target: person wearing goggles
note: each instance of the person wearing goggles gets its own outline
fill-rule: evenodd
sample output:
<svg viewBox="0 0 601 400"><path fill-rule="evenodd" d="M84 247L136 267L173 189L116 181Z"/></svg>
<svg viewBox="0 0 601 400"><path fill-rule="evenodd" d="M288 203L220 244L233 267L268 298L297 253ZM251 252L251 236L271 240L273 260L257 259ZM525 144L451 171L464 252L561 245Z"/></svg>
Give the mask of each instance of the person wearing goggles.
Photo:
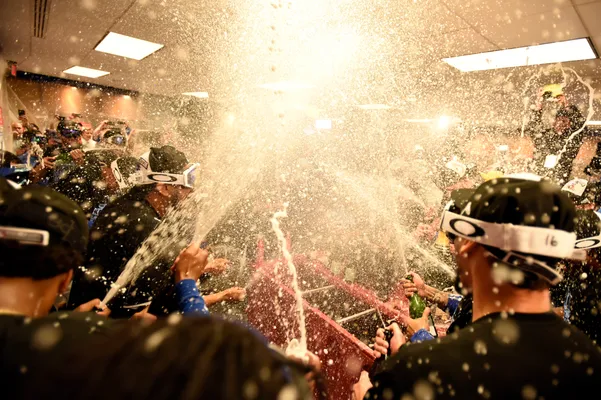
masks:
<svg viewBox="0 0 601 400"><path fill-rule="evenodd" d="M438 384L437 398L473 398L475 392L494 398L577 398L586 397L598 387L598 378L589 372L601 367L601 356L595 343L582 332L552 312L550 288L562 280L560 262L567 259L583 260L583 248L576 248L577 238L575 231L576 209L565 193L549 182L528 174L493 179L479 186L459 212L448 210L442 215L442 229L453 235L459 276L464 289L473 294L473 321L470 326L435 342L429 341L401 347L405 341L398 326L392 326L393 336L388 345L393 355L371 377L364 371L355 389L356 399L403 398L417 392L420 385L426 393L434 393L434 384ZM425 327L428 321L406 319L403 323L416 329L415 320ZM590 246L595 240L589 240L580 246Z"/></svg>
<svg viewBox="0 0 601 400"><path fill-rule="evenodd" d="M159 148L154 148L139 158L136 172L118 159L110 163L113 177L123 194L98 212L91 233L91 241L84 270L76 272L69 304L77 305L83 299L104 298L111 285L121 273L126 263L157 226L170 209L177 206L190 194L197 183L198 164L190 164L183 153L171 146L164 146ZM125 317L141 310L135 307L147 307L149 300L165 286L169 277L166 273L174 260L166 260L164 264L146 270L153 276L143 276L125 293L112 300L108 305L114 317ZM95 271L96 277L91 279L88 271Z"/></svg>

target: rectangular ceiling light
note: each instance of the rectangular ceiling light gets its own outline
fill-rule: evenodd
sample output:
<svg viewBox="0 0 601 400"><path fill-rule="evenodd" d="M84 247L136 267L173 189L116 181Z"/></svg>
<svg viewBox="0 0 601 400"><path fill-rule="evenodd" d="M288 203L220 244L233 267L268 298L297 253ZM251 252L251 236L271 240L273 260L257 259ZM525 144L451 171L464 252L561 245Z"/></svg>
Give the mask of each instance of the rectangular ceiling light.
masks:
<svg viewBox="0 0 601 400"><path fill-rule="evenodd" d="M208 92L184 92L186 93L182 93L182 95L189 96L191 96L199 98L209 98L209 96Z"/></svg>
<svg viewBox="0 0 601 400"><path fill-rule="evenodd" d="M160 49L165 46L164 45L151 42L112 32L109 32L100 43L96 46L95 50L101 52L138 60L141 60Z"/></svg>
<svg viewBox="0 0 601 400"><path fill-rule="evenodd" d="M595 59L597 55L590 41L586 38L518 48L448 58L444 58L443 61L463 72L467 72L536 65L553 63Z"/></svg>
<svg viewBox="0 0 601 400"><path fill-rule="evenodd" d="M67 74L76 75L82 76L90 78L96 78L104 76L110 74L106 71L99 70L78 66L74 66L62 72Z"/></svg>

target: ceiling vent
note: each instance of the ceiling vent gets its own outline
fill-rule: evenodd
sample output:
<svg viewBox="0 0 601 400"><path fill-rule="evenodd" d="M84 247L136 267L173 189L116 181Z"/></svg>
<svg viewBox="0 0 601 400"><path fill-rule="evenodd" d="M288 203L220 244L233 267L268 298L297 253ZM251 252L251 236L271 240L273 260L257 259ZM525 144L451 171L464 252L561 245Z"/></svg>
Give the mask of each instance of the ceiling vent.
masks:
<svg viewBox="0 0 601 400"><path fill-rule="evenodd" d="M48 26L48 17L52 0L34 0L34 10L33 14L34 18L33 29L33 36L39 38L44 38L46 34Z"/></svg>

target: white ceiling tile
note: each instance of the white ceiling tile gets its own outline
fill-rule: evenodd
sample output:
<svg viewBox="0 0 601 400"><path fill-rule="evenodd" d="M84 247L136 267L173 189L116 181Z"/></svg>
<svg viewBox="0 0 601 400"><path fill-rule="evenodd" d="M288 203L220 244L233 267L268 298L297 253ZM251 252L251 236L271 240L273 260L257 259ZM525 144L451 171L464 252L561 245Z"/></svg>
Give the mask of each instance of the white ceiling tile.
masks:
<svg viewBox="0 0 601 400"><path fill-rule="evenodd" d="M457 56L492 51L499 49L493 44L471 28L447 33L445 34L438 39L438 46L440 58Z"/></svg>
<svg viewBox="0 0 601 400"><path fill-rule="evenodd" d="M477 25L476 28L479 29L481 34L494 43L503 48L511 48L565 40L577 38L586 37L587 33L578 15L573 7L567 7L556 11L526 16L518 19L511 20L511 22L497 22L484 25Z"/></svg>
<svg viewBox="0 0 601 400"><path fill-rule="evenodd" d="M581 18L584 24L591 36L597 36L601 35L601 24L599 23L601 20L601 2L596 2L578 6L577 8Z"/></svg>
<svg viewBox="0 0 601 400"><path fill-rule="evenodd" d="M400 22L407 30L420 35L424 35L428 36L439 35L457 30L469 28L469 25L461 18L438 1L428 0L429 1L410 2L404 3L397 11L405 17Z"/></svg>
<svg viewBox="0 0 601 400"><path fill-rule="evenodd" d="M471 24L485 25L491 23L507 22L522 18L529 15L551 12L556 9L560 9L573 6L569 0L441 0L453 11L464 18Z"/></svg>
<svg viewBox="0 0 601 400"><path fill-rule="evenodd" d="M0 14L2 18L0 25L0 43L2 50L2 56L8 60L20 62L26 58L30 51L29 40L33 30L32 23L32 14L27 2L11 2L5 1L0 3Z"/></svg>
<svg viewBox="0 0 601 400"><path fill-rule="evenodd" d="M573 4L575 5L579 5L592 3L601 2L601 0L572 0Z"/></svg>

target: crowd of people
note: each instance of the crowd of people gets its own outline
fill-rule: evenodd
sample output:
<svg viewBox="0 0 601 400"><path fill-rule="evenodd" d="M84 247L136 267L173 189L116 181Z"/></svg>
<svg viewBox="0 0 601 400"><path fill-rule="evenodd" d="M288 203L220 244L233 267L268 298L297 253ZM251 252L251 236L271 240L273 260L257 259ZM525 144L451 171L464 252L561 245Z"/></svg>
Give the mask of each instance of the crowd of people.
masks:
<svg viewBox="0 0 601 400"><path fill-rule="evenodd" d="M157 259L106 304L103 300L136 252L164 218L199 186L198 166L172 145L151 147L142 155L132 153L134 132L124 123L105 121L95 129L73 116L59 119L55 130L44 131L24 120L13 123L14 152L3 151L0 186L0 345L3 392L7 399L43 397L141 399L295 399L328 398L320 361L314 354L285 354L248 326L210 315L212 303L243 300L246 291L238 287L203 297L198 282L204 275L219 275L228 268L228 259L212 259L205 243L191 243L183 249L173 249L173 258ZM387 359L362 374L349 392L355 399L512 398L580 398L599 391L601 374L599 271L601 240L601 216L596 196L597 157L588 166L589 181L573 177L572 166L583 137L576 137L584 123L577 109L554 97L553 123L548 126L543 104L528 127L534 146L532 173L485 175L456 157L441 166L440 182L446 191L442 216L423 221L418 230L435 233L426 238L449 248L457 266L456 286L451 294L426 283L418 273L400 281L403 296L411 297L415 292L453 319L445 337L433 338L429 326L431 307L419 318L408 317L374 333L374 356Z"/></svg>

